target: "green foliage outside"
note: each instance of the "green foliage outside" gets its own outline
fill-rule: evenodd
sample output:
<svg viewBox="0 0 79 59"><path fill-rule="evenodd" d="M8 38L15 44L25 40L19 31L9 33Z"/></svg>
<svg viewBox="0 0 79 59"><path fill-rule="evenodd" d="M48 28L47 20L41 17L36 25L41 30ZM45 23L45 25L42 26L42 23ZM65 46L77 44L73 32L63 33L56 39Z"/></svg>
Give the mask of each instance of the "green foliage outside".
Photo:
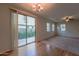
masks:
<svg viewBox="0 0 79 59"><path fill-rule="evenodd" d="M19 34L18 37L19 35L19 39L23 39L35 36L35 31L26 31L28 32L24 31L22 32L17 33Z"/></svg>

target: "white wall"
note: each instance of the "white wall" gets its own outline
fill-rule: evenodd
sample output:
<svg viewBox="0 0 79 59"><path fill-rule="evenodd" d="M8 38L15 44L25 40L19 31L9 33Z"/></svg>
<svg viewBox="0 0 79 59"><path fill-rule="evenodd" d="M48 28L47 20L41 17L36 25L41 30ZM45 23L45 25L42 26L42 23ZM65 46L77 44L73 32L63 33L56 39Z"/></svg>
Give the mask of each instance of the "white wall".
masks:
<svg viewBox="0 0 79 59"><path fill-rule="evenodd" d="M37 20L36 18L36 22L37 26L36 24L37 29L36 27L37 33L36 32L37 36L37 39L40 40L46 39L50 37L55 35L57 33L52 31L48 32L47 33L46 24L48 22L52 25L52 24L56 24L51 20L39 18ZM51 27L52 27L53 26L51 26Z"/></svg>
<svg viewBox="0 0 79 59"><path fill-rule="evenodd" d="M13 7L15 6L11 6L7 4L0 4L0 52L4 52L3 51L12 49L12 47L14 40L11 39L11 23L10 12L9 7ZM46 32L46 22L54 23L52 22L54 21L40 18L37 18L36 21L36 28L37 26L36 30L37 34L36 32L37 36L37 40L42 40L54 35L54 33L52 32L48 32L50 33Z"/></svg>
<svg viewBox="0 0 79 59"><path fill-rule="evenodd" d="M9 9L8 9L6 4L4 5L5 4L0 4L0 52L3 51L7 50L11 48L11 44L10 33L10 14Z"/></svg>
<svg viewBox="0 0 79 59"><path fill-rule="evenodd" d="M67 23L65 22L58 23L58 28L60 25L61 24L65 23L66 25L66 31L65 32L61 32L59 28L58 33L58 35L62 36L73 37L79 37L79 20L74 19L74 20L71 21Z"/></svg>

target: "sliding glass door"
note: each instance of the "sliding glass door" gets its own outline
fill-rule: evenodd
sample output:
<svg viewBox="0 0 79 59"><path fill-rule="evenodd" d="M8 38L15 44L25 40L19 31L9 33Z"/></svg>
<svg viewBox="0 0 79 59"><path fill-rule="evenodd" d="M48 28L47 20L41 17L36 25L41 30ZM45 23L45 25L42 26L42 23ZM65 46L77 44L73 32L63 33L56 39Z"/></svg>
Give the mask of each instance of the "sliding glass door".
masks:
<svg viewBox="0 0 79 59"><path fill-rule="evenodd" d="M20 14L18 14L18 46L22 46L35 41L35 18L29 16L25 16Z"/></svg>
<svg viewBox="0 0 79 59"><path fill-rule="evenodd" d="M27 43L31 43L31 42L35 41L35 18L27 16Z"/></svg>
<svg viewBox="0 0 79 59"><path fill-rule="evenodd" d="M27 34L26 29L27 29L26 26L26 16L18 14L18 46L21 46L26 44L26 37L27 35L26 32Z"/></svg>

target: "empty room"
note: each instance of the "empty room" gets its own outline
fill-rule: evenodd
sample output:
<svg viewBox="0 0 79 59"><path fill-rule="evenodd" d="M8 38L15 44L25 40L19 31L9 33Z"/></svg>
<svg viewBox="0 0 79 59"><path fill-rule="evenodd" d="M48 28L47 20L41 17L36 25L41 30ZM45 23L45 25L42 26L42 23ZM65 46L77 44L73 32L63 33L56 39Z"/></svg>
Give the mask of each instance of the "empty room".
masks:
<svg viewBox="0 0 79 59"><path fill-rule="evenodd" d="M79 23L79 3L0 3L0 56L79 56L79 25L78 27Z"/></svg>

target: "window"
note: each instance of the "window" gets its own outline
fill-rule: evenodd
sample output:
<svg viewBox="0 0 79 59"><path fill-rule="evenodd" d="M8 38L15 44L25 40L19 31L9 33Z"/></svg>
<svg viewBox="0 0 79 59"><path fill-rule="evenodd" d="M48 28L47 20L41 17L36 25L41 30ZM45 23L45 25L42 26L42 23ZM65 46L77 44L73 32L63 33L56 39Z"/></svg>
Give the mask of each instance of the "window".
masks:
<svg viewBox="0 0 79 59"><path fill-rule="evenodd" d="M46 25L47 29L47 32L50 32L50 23L46 23L47 27Z"/></svg>
<svg viewBox="0 0 79 59"><path fill-rule="evenodd" d="M61 24L60 27L61 31L66 31L66 25L65 24Z"/></svg>
<svg viewBox="0 0 79 59"><path fill-rule="evenodd" d="M55 29L55 24L52 24L52 31L56 30Z"/></svg>

